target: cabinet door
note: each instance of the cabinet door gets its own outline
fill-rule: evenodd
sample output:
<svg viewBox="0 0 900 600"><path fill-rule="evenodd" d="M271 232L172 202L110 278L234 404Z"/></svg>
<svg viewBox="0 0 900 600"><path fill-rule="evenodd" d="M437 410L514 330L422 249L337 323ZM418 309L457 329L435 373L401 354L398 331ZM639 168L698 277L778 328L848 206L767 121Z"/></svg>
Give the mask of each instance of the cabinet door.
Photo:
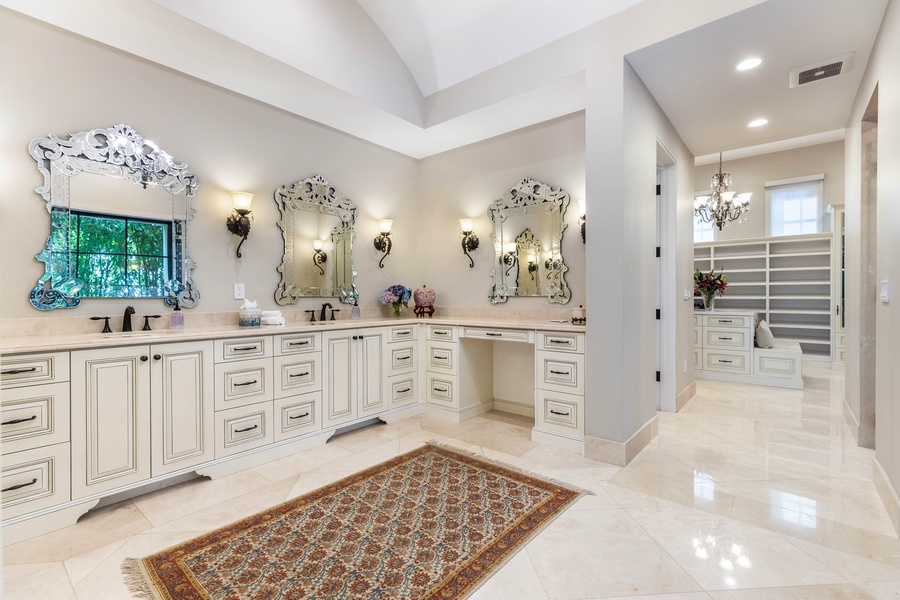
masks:
<svg viewBox="0 0 900 600"><path fill-rule="evenodd" d="M78 351L71 353L71 398L72 498L78 499L129 484L139 482L150 477L150 381L149 346L142 345L125 347Z"/></svg>
<svg viewBox="0 0 900 600"><path fill-rule="evenodd" d="M154 477L181 469L201 464L214 458L214 418L213 341L152 345L151 378L151 470Z"/></svg>
<svg viewBox="0 0 900 600"><path fill-rule="evenodd" d="M325 373L323 391L325 398L322 426L326 428L354 420L356 416L356 395L357 377L356 370L357 330L343 330L323 332L323 369Z"/></svg>
<svg viewBox="0 0 900 600"><path fill-rule="evenodd" d="M367 416L387 410L384 393L384 367L383 362L384 350L387 334L387 328L359 329L357 342L358 350L358 417Z"/></svg>

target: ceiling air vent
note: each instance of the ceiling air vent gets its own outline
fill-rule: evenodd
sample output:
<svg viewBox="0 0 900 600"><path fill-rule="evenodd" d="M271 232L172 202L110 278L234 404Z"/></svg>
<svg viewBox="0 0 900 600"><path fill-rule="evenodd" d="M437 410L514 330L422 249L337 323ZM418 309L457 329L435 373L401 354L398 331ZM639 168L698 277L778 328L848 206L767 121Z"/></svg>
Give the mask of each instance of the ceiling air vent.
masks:
<svg viewBox="0 0 900 600"><path fill-rule="evenodd" d="M790 70L790 87L796 87L847 73L852 68L855 52L851 52L846 54L799 67Z"/></svg>

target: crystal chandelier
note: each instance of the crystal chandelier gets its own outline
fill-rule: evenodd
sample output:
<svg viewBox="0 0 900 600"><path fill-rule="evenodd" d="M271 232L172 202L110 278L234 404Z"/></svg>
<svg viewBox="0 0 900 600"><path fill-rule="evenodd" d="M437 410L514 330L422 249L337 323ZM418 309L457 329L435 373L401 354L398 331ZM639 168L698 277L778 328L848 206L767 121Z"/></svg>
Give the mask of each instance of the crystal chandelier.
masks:
<svg viewBox="0 0 900 600"><path fill-rule="evenodd" d="M719 169L718 173L712 176L710 186L712 193L708 196L699 196L695 198L694 207L694 214L704 222L713 222L720 231L726 222L736 220L750 208L749 201L752 193L743 193L737 194L729 189L732 183L730 173L722 173L722 153L720 153Z"/></svg>

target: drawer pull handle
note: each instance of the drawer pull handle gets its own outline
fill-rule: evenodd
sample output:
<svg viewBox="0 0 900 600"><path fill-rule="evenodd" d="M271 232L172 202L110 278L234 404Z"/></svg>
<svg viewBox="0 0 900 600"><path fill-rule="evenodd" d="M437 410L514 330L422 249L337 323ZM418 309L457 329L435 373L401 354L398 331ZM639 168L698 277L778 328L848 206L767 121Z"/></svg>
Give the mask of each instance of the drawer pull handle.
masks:
<svg viewBox="0 0 900 600"><path fill-rule="evenodd" d="M304 373L292 374L288 376L291 378L298 377L302 377L307 376L311 373L307 372L302 372Z"/></svg>
<svg viewBox="0 0 900 600"><path fill-rule="evenodd" d="M32 415L31 417L27 418L14 419L14 420L2 422L0 425L10 425L17 424L30 421L37 419L37 415Z"/></svg>
<svg viewBox="0 0 900 600"><path fill-rule="evenodd" d="M444 361L449 360L449 355L443 355L435 354L434 357L435 359L442 360Z"/></svg>
<svg viewBox="0 0 900 600"><path fill-rule="evenodd" d="M234 352L242 352L246 351L259 350L259 346L258 345L255 345L251 346L245 346L232 348Z"/></svg>
<svg viewBox="0 0 900 600"><path fill-rule="evenodd" d="M234 430L234 433L241 433L245 432L250 431L259 427L258 424L256 424L252 426L247 428L236 430Z"/></svg>
<svg viewBox="0 0 900 600"><path fill-rule="evenodd" d="M395 332L395 335L400 336L407 336L411 334L411 331L409 330L405 330L403 331L399 331Z"/></svg>
<svg viewBox="0 0 900 600"><path fill-rule="evenodd" d="M411 391L411 388L406 388L402 390L397 390L399 394L400 393L407 393Z"/></svg>
<svg viewBox="0 0 900 600"><path fill-rule="evenodd" d="M307 417L311 414L308 412L305 413L301 415L293 416L289 417L290 420Z"/></svg>
<svg viewBox="0 0 900 600"><path fill-rule="evenodd" d="M500 333L490 332L486 332L486 336L499 337L503 335Z"/></svg>
<svg viewBox="0 0 900 600"><path fill-rule="evenodd" d="M410 359L412 357L408 356L405 356L401 357L397 357L397 360L402 361L406 361Z"/></svg>
<svg viewBox="0 0 900 600"><path fill-rule="evenodd" d="M16 485L0 490L3 493L16 490L33 485L38 481L35 477L31 482Z"/></svg>
<svg viewBox="0 0 900 600"><path fill-rule="evenodd" d="M552 370L551 368L550 373L557 375L569 375L572 374L568 371L560 371Z"/></svg>
<svg viewBox="0 0 900 600"><path fill-rule="evenodd" d="M241 383L233 383L234 387L245 386L256 384L258 383L258 380L254 380L250 381Z"/></svg>
<svg viewBox="0 0 900 600"><path fill-rule="evenodd" d="M731 337L719 337L717 338L721 341L730 341L734 339Z"/></svg>
<svg viewBox="0 0 900 600"><path fill-rule="evenodd" d="M569 345L573 344L571 340L567 340L549 339L548 342L554 344L560 344Z"/></svg>
<svg viewBox="0 0 900 600"><path fill-rule="evenodd" d="M304 340L302 341L298 341L290 342L289 341L288 346L294 346L309 345L309 340Z"/></svg>
<svg viewBox="0 0 900 600"><path fill-rule="evenodd" d="M732 323L733 321L734 320L726 319L719 319L718 322L721 323Z"/></svg>
<svg viewBox="0 0 900 600"><path fill-rule="evenodd" d="M570 413L557 411L551 409L550 412L552 414L562 416L570 416Z"/></svg>
<svg viewBox="0 0 900 600"><path fill-rule="evenodd" d="M439 392L445 392L445 393L449 391L448 388L443 388L433 387L434 391Z"/></svg>
<svg viewBox="0 0 900 600"><path fill-rule="evenodd" d="M32 368L19 369L15 369L3 371L0 374L5 375L12 375L26 373L35 372L38 370L37 367L30 367Z"/></svg>
<svg viewBox="0 0 900 600"><path fill-rule="evenodd" d="M720 359L717 361L721 363L726 363L730 364L734 362L732 360L728 360Z"/></svg>
<svg viewBox="0 0 900 600"><path fill-rule="evenodd" d="M440 335L444 336L449 335L449 332L448 331L438 330L439 331L434 331L434 335Z"/></svg>

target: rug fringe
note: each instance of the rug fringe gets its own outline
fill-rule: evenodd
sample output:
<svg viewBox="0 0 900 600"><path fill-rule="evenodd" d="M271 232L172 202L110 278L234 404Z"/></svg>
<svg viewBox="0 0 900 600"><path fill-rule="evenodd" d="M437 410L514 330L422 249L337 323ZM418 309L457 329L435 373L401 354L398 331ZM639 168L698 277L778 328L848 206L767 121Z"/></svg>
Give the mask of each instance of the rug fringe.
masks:
<svg viewBox="0 0 900 600"><path fill-rule="evenodd" d="M121 571L127 587L133 598L141 600L156 600L160 597L154 591L151 585L145 576L143 566L142 568L141 559L131 558L126 558L121 565Z"/></svg>
<svg viewBox="0 0 900 600"><path fill-rule="evenodd" d="M439 442L432 439L426 442L428 445L470 456L485 462L514 471L523 475L548 481L557 485L563 486L578 492L583 495L588 495L593 496L597 494L590 490L532 471L520 467L503 461L477 454L469 450L462 449L443 442Z"/></svg>

